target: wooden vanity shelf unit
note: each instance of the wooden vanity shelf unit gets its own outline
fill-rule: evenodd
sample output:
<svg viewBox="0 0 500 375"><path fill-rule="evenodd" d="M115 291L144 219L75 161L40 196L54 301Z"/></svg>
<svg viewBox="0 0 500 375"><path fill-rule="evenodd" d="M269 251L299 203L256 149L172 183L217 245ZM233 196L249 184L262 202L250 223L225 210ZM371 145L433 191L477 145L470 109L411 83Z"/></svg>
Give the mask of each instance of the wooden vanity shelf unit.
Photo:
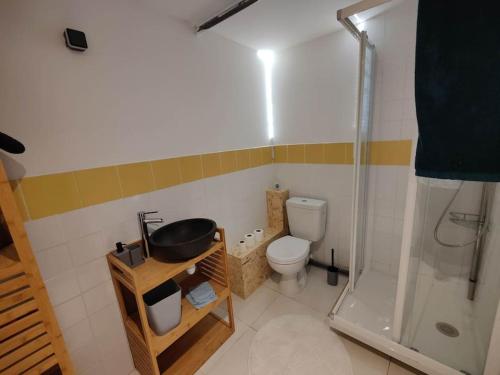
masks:
<svg viewBox="0 0 500 375"><path fill-rule="evenodd" d="M59 373L68 374L73 374L73 369L58 325L28 239L21 216L3 166L0 161L0 241L2 245L0 249L0 374L55 374Z"/></svg>
<svg viewBox="0 0 500 375"><path fill-rule="evenodd" d="M226 243L223 229L218 227L216 238L209 249L197 257L180 263L164 263L148 257L143 264L131 269L110 253L106 256L112 277L133 359L136 369L143 375L176 374L194 374L213 353L231 336L235 329L227 266ZM174 279L180 286L182 291L180 324L162 336L157 336L148 323L143 295L149 291L170 279ZM208 281L218 296L217 300L200 309L195 309L184 296L191 288L204 281ZM227 313L227 320L215 314L214 310L224 301L226 301ZM189 276L185 271L196 264L196 272Z"/></svg>

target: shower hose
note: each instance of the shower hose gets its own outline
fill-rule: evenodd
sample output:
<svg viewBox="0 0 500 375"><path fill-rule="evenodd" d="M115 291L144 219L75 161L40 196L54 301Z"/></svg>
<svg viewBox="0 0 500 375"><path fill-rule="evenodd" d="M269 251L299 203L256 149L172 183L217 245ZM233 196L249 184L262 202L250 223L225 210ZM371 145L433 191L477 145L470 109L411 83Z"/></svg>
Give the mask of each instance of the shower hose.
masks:
<svg viewBox="0 0 500 375"><path fill-rule="evenodd" d="M454 202L461 190L463 186L464 182L462 180L458 188L445 208L440 216L438 221L434 229L434 238L438 244L445 247L456 248L464 247L475 243L478 239L482 237L486 230L485 230L488 226L488 221L483 225L483 229L478 232L472 240L461 243L452 244L450 243L444 242L439 239L439 229L443 221L446 214Z"/></svg>

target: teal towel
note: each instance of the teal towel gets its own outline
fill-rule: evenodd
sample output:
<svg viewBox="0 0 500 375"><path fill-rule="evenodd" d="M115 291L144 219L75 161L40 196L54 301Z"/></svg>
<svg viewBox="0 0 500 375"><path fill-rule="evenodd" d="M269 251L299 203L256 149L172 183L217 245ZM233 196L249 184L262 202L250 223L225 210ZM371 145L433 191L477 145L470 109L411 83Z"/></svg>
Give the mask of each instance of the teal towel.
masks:
<svg viewBox="0 0 500 375"><path fill-rule="evenodd" d="M211 285L207 282L203 282L194 288L190 290L186 297L191 304L196 308L199 309L216 300L217 300L217 296Z"/></svg>

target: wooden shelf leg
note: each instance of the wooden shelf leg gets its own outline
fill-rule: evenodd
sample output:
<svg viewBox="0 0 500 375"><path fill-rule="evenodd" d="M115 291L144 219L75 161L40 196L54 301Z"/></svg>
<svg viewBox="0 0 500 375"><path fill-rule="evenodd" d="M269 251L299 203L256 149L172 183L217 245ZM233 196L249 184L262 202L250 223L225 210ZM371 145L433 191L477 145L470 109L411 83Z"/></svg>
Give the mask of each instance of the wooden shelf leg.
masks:
<svg viewBox="0 0 500 375"><path fill-rule="evenodd" d="M160 375L160 372L157 359L156 357L157 353L155 348L153 348L152 343L150 332L150 328L148 323L144 301L142 295L138 294L135 294L135 297L137 305L142 328L143 335L146 343L149 349L149 353L150 359L152 363L152 368L154 372L154 375Z"/></svg>

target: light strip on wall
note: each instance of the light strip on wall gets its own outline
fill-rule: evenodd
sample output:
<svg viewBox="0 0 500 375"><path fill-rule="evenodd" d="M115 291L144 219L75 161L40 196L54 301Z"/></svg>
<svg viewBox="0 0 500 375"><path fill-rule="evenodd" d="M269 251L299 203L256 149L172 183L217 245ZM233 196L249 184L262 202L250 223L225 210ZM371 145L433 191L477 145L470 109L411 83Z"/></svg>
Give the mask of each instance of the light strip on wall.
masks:
<svg viewBox="0 0 500 375"><path fill-rule="evenodd" d="M269 140L274 140L274 116L273 109L272 86L272 73L275 56L274 51L270 50L259 50L257 53L258 58L262 61L264 69L265 92L266 108L266 115L268 135Z"/></svg>

